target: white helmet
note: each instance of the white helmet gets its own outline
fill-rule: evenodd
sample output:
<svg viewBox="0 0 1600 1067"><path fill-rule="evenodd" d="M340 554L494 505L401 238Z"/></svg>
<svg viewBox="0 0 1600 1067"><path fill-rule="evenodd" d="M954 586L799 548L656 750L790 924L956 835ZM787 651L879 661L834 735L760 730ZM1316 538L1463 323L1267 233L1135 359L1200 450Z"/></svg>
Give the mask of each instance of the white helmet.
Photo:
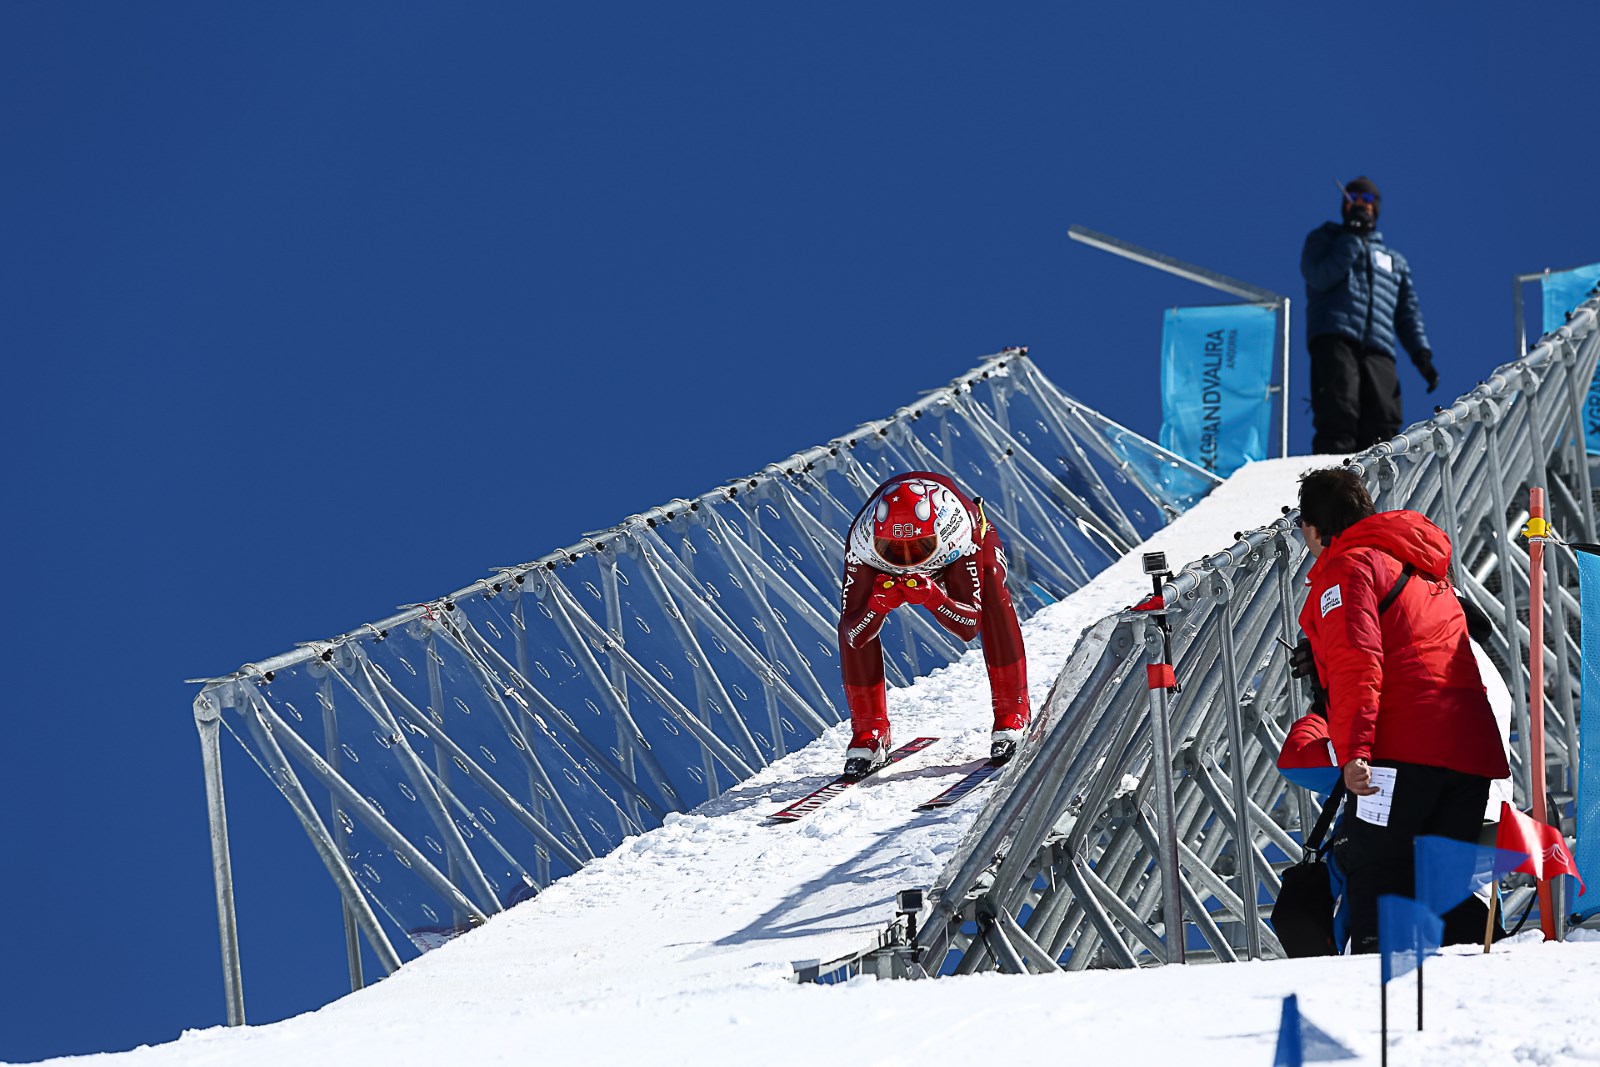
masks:
<svg viewBox="0 0 1600 1067"><path fill-rule="evenodd" d="M971 515L953 491L935 482L910 478L888 484L861 514L850 533L850 549L856 557L889 573L930 573L942 569L961 557L976 551Z"/></svg>

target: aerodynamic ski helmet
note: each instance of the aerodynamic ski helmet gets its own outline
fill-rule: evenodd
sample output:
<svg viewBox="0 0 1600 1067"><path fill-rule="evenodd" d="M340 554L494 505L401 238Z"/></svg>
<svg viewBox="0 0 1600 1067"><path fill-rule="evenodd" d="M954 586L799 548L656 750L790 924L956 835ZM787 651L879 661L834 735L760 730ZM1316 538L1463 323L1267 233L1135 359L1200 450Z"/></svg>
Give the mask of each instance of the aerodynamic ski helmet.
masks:
<svg viewBox="0 0 1600 1067"><path fill-rule="evenodd" d="M962 501L946 487L934 482L912 478L887 485L874 503L865 510L852 533L852 545L858 556L890 572L937 571L976 549L971 518Z"/></svg>

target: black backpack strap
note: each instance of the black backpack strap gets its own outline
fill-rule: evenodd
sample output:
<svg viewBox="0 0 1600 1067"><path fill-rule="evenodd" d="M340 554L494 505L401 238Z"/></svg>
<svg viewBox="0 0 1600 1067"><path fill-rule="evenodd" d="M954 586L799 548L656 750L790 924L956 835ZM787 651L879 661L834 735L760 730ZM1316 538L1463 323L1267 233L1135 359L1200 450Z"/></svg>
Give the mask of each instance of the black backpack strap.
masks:
<svg viewBox="0 0 1600 1067"><path fill-rule="evenodd" d="M1341 776L1324 805L1318 820L1310 835L1306 838L1303 847L1308 857L1312 854L1320 852L1323 839L1329 829L1340 803L1346 795L1347 790Z"/></svg>
<svg viewBox="0 0 1600 1067"><path fill-rule="evenodd" d="M1378 605L1377 613L1380 617L1395 601L1411 577L1415 572L1415 568L1407 562L1403 567L1399 576L1394 584Z"/></svg>

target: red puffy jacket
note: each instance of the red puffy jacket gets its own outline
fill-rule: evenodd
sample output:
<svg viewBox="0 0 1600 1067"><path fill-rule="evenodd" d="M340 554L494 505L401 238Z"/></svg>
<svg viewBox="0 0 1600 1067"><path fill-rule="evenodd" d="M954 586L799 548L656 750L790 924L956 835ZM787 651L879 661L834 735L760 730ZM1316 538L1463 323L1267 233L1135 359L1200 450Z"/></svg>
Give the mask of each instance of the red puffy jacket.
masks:
<svg viewBox="0 0 1600 1067"><path fill-rule="evenodd" d="M1448 536L1417 512L1402 510L1370 515L1334 538L1309 571L1309 594L1298 621L1310 641L1318 673L1329 694L1329 733L1341 767L1356 758L1390 760L1442 767L1495 779L1510 774L1505 754L1470 644L1462 609L1446 577L1452 552ZM1408 562L1416 572L1380 620L1377 608Z"/></svg>

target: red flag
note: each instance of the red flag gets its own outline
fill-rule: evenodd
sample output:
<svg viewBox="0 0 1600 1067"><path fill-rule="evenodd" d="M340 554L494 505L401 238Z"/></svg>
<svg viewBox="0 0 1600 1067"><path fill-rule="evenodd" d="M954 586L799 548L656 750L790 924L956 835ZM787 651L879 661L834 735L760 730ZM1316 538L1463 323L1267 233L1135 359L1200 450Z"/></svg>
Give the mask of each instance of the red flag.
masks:
<svg viewBox="0 0 1600 1067"><path fill-rule="evenodd" d="M1559 874L1569 874L1578 879L1581 893L1586 891L1581 876L1560 832L1554 827L1541 824L1513 807L1510 803L1503 802L1497 837L1497 848L1527 853L1531 859L1514 870L1532 875L1542 881Z"/></svg>

